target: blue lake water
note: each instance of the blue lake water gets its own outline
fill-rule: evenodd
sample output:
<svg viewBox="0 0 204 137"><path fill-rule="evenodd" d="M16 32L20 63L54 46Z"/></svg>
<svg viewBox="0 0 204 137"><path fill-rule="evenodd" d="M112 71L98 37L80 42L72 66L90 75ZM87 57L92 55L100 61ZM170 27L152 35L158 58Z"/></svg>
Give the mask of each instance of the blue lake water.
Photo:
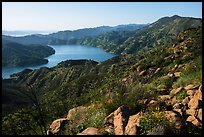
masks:
<svg viewBox="0 0 204 137"><path fill-rule="evenodd" d="M111 54L106 52L101 49L92 47L77 45L49 45L55 50L55 54L52 55L46 58L49 62L47 64L31 66L19 67L2 67L2 77L5 78L9 78L11 74L19 72L27 68L32 69L37 69L41 67L49 67L49 68L57 65L59 62L71 59L75 60L78 59L90 59L100 62L104 61L115 56L116 55Z"/></svg>

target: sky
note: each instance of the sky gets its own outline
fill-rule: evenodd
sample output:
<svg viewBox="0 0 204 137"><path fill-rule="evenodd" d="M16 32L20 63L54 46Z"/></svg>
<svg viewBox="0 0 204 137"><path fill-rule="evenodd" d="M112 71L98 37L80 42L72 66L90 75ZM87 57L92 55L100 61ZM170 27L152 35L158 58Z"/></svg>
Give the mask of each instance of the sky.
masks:
<svg viewBox="0 0 204 137"><path fill-rule="evenodd" d="M74 30L84 28L90 28L100 26L114 26L124 24L141 24L152 23L156 21L162 17L169 16L177 15L185 17L189 17L202 18L202 2L2 2L2 29L9 31L20 30L51 31Z"/></svg>

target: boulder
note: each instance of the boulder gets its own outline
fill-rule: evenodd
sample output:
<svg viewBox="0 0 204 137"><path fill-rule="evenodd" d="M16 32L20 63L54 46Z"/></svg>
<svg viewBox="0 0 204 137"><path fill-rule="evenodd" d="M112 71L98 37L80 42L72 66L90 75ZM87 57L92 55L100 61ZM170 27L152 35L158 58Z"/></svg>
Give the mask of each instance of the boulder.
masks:
<svg viewBox="0 0 204 137"><path fill-rule="evenodd" d="M171 96L170 98L170 95L159 95L157 99L159 101L164 102L168 100L170 100Z"/></svg>
<svg viewBox="0 0 204 137"><path fill-rule="evenodd" d="M196 87L192 84L190 84L185 87L183 88L186 90L196 89L194 88Z"/></svg>
<svg viewBox="0 0 204 137"><path fill-rule="evenodd" d="M202 85L200 85L198 90L202 92Z"/></svg>
<svg viewBox="0 0 204 137"><path fill-rule="evenodd" d="M140 118L139 120L140 116L140 112L135 115L130 116L128 122L127 126L125 128L125 135L136 135L137 133L137 126L139 126Z"/></svg>
<svg viewBox="0 0 204 137"><path fill-rule="evenodd" d="M182 100L182 104L185 105L189 103L190 99L190 97L188 95L186 98Z"/></svg>
<svg viewBox="0 0 204 137"><path fill-rule="evenodd" d="M123 105L124 106L120 106L117 110L114 111L114 123L115 135L124 135L125 128L127 124L129 117L129 111L128 107L127 107Z"/></svg>
<svg viewBox="0 0 204 137"><path fill-rule="evenodd" d="M195 108L193 109L200 108L202 107L202 102L194 95L194 96L189 102L188 107L191 108Z"/></svg>
<svg viewBox="0 0 204 137"><path fill-rule="evenodd" d="M114 125L114 113L113 112L107 116L104 121L104 125Z"/></svg>
<svg viewBox="0 0 204 137"><path fill-rule="evenodd" d="M159 101L153 100L151 100L147 105L148 107L152 107L158 105L159 105Z"/></svg>
<svg viewBox="0 0 204 137"><path fill-rule="evenodd" d="M176 113L172 111L165 111L165 117L171 122L173 122L181 120L181 116Z"/></svg>
<svg viewBox="0 0 204 137"><path fill-rule="evenodd" d="M174 109L171 111L178 113L182 116L183 114L181 109Z"/></svg>
<svg viewBox="0 0 204 137"><path fill-rule="evenodd" d="M176 77L180 77L181 73L182 72L175 72L174 75Z"/></svg>
<svg viewBox="0 0 204 137"><path fill-rule="evenodd" d="M80 116L78 117L83 117L83 114L87 112L87 108L83 106L78 106L80 107L73 108L69 110L67 117L68 120L72 120L75 116L77 114Z"/></svg>
<svg viewBox="0 0 204 137"><path fill-rule="evenodd" d="M186 113L192 116L195 116L196 112L197 111L193 108L189 108L191 109L186 110Z"/></svg>
<svg viewBox="0 0 204 137"><path fill-rule="evenodd" d="M171 104L172 106L177 103L178 103L178 99L177 101L176 97L173 97L171 100Z"/></svg>
<svg viewBox="0 0 204 137"><path fill-rule="evenodd" d="M170 123L171 121L171 125L175 127L175 128L180 130L183 126L183 123L181 122L182 118L180 114L176 112L170 111L165 111L165 116Z"/></svg>
<svg viewBox="0 0 204 137"><path fill-rule="evenodd" d="M202 109L199 109L198 111L197 118L202 121Z"/></svg>
<svg viewBox="0 0 204 137"><path fill-rule="evenodd" d="M199 100L202 100L202 94L201 90L197 90L194 95L194 99L195 98Z"/></svg>
<svg viewBox="0 0 204 137"><path fill-rule="evenodd" d="M176 109L181 109L182 108L182 104L181 103L177 103L173 105L173 108Z"/></svg>
<svg viewBox="0 0 204 137"><path fill-rule="evenodd" d="M83 131L82 132L77 134L78 135L100 135L99 130L97 128L91 127L89 127Z"/></svg>
<svg viewBox="0 0 204 137"><path fill-rule="evenodd" d="M194 90L187 90L187 95L191 96L195 96L194 95L196 91Z"/></svg>
<svg viewBox="0 0 204 137"><path fill-rule="evenodd" d="M195 117L196 116L189 116L186 121L190 122L196 126L200 126L202 123L198 121Z"/></svg>
<svg viewBox="0 0 204 137"><path fill-rule="evenodd" d="M180 92L183 88L184 87L179 87L179 88L171 90L170 94L173 94L174 95Z"/></svg>
<svg viewBox="0 0 204 137"><path fill-rule="evenodd" d="M48 135L63 135L62 131L63 127L67 122L68 124L68 119L64 118L59 118L61 119L54 120L52 124L50 126L47 132Z"/></svg>

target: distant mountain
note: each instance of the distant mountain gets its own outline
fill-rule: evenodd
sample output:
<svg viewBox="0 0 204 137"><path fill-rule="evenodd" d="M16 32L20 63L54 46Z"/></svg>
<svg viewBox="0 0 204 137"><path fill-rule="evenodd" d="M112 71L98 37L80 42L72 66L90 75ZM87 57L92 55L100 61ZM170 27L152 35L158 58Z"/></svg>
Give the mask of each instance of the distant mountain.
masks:
<svg viewBox="0 0 204 137"><path fill-rule="evenodd" d="M17 43L11 42L7 40L3 39L2 42L2 66L13 66L11 67L19 66L23 66L39 64L44 64L48 62L48 60L43 58L55 53L54 49L48 46L38 45L24 45Z"/></svg>
<svg viewBox="0 0 204 137"><path fill-rule="evenodd" d="M122 53L133 53L144 47L152 47L159 46L163 45L167 43L171 40L177 37L178 34L185 30L189 28L197 28L202 26L202 19L198 18L182 17L175 15L176 16L162 18L155 22L133 32L132 31L132 35L126 36L126 32L121 32L121 34L115 33L115 38L112 32L106 33L101 35L94 38L86 38L78 40L79 41L75 40L77 44L89 45L102 48L107 51L110 52L119 54ZM122 43L118 43L118 41L122 41ZM125 36L126 38L124 39Z"/></svg>
<svg viewBox="0 0 204 137"><path fill-rule="evenodd" d="M29 35L21 37L15 37L2 35L2 38L6 40L10 40L9 41L17 43L26 45L35 44L40 44L45 45L49 44L51 45L66 44L66 41L65 41L58 39L53 38L51 37L46 36L48 35L37 34L35 35Z"/></svg>
<svg viewBox="0 0 204 137"><path fill-rule="evenodd" d="M2 35L11 36L16 36L16 37L29 35L36 34L48 34L52 32L44 31L10 31L2 30Z"/></svg>
<svg viewBox="0 0 204 137"><path fill-rule="evenodd" d="M114 31L127 30L136 30L145 26L147 25L145 24L130 24L128 25L121 25L113 27L106 26L102 26L94 28L88 28L80 29L72 31L68 30L65 31L61 31L47 35L37 34L29 35L21 37L17 37L7 36L3 35L4 39L6 39L10 41L15 42L22 44L46 44L55 45L66 44L70 44L73 39L78 39L86 37L90 37L92 38L97 36L106 32Z"/></svg>
<svg viewBox="0 0 204 137"><path fill-rule="evenodd" d="M52 37L58 39L68 41L72 39L77 39L85 37L93 37L97 36L106 32L115 31L126 30L128 31L133 30L131 31L136 30L145 26L147 25L145 24L130 24L126 25L120 25L112 27L108 26L103 26L92 28L76 29L78 30L70 31L71 30L62 31L54 33L48 35L48 37Z"/></svg>

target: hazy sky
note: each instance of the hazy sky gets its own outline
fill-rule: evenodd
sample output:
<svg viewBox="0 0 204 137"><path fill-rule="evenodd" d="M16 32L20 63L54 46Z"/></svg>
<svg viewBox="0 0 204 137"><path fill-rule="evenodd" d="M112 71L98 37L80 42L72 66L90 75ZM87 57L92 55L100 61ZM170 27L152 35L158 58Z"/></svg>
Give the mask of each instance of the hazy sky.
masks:
<svg viewBox="0 0 204 137"><path fill-rule="evenodd" d="M121 24L127 24L134 23L138 24L151 23L157 20L162 17L167 16L171 16L176 14L180 16L202 18L202 2L2 2L2 26L3 30L42 30L49 31L70 30L81 29L79 28L95 27L104 25L113 26Z"/></svg>

